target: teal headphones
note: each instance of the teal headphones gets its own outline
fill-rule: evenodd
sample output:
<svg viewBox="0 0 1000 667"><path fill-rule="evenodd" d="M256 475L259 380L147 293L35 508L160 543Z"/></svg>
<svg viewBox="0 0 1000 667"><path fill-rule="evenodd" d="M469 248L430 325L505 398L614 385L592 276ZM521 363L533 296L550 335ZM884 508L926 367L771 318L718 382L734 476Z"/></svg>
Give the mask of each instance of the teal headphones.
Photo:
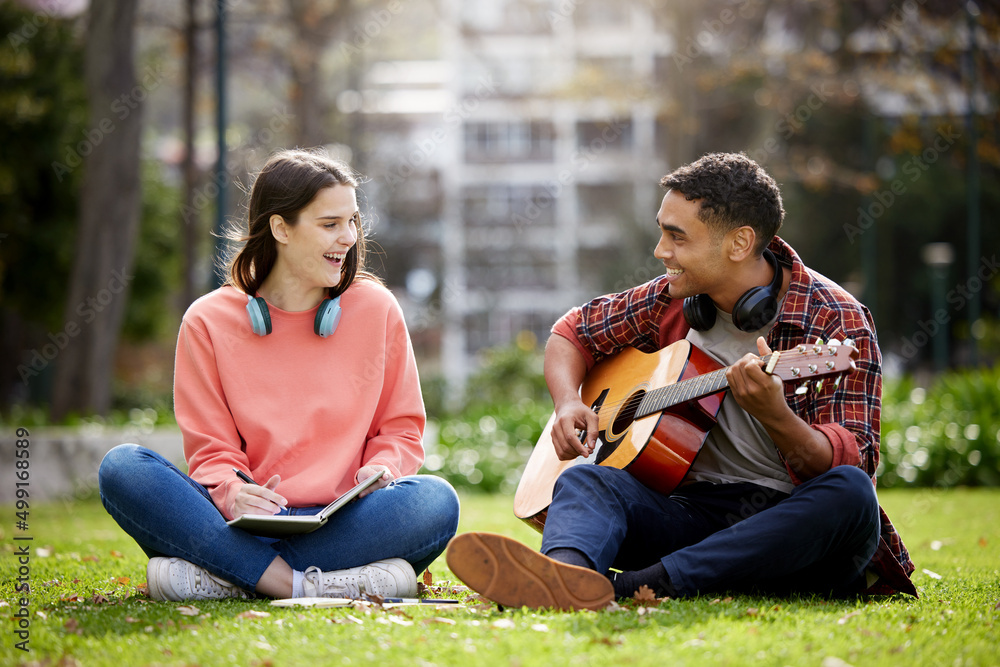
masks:
<svg viewBox="0 0 1000 667"><path fill-rule="evenodd" d="M341 318L342 310L340 304L340 296L324 299L319 306L314 322L314 332L321 337L325 338L331 336L335 331ZM272 325L266 301L261 297L255 297L248 295L248 303L246 307L250 320L253 333L262 337L272 333Z"/></svg>

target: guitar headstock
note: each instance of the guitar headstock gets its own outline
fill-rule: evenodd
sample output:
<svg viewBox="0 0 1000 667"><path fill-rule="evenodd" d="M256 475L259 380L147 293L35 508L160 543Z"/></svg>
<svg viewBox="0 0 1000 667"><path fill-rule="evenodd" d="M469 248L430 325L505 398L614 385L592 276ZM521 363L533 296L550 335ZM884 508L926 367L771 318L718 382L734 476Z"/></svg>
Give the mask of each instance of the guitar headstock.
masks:
<svg viewBox="0 0 1000 667"><path fill-rule="evenodd" d="M812 345L803 344L789 350L773 353L765 368L767 372L777 376L784 382L797 382L817 379L817 390L821 389L823 381L828 377L835 376L838 385L842 376L855 370L854 360L860 355L852 340L848 339L844 341L832 340L825 344L818 342ZM797 394L805 393L808 385L803 385L796 390Z"/></svg>

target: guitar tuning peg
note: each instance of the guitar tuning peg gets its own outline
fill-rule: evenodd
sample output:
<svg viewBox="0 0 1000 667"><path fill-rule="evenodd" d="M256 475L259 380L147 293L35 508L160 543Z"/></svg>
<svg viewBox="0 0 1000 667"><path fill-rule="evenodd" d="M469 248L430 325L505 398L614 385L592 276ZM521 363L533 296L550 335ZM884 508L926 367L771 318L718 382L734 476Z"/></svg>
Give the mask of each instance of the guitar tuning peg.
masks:
<svg viewBox="0 0 1000 667"><path fill-rule="evenodd" d="M797 395L805 395L808 391L808 383L805 383L796 388L794 393Z"/></svg>
<svg viewBox="0 0 1000 667"><path fill-rule="evenodd" d="M842 375L838 375L834 381L834 387L836 391L837 387L838 389L843 377Z"/></svg>
<svg viewBox="0 0 1000 667"><path fill-rule="evenodd" d="M841 341L837 339L831 339L827 344L831 347L838 347L841 345Z"/></svg>
<svg viewBox="0 0 1000 667"><path fill-rule="evenodd" d="M821 392L824 384L824 381L825 380L821 379L815 382L815 388L817 392Z"/></svg>
<svg viewBox="0 0 1000 667"><path fill-rule="evenodd" d="M824 344L822 338L820 337L818 337L815 344L818 345L822 346Z"/></svg>
<svg viewBox="0 0 1000 667"><path fill-rule="evenodd" d="M853 339L847 338L843 341L843 345L850 347L856 347L854 342Z"/></svg>

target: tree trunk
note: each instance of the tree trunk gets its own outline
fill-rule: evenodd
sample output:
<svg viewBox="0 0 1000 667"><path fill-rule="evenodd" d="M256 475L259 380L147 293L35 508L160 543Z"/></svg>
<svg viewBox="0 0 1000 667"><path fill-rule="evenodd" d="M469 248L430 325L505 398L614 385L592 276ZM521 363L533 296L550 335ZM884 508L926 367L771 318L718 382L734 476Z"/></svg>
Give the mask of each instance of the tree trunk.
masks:
<svg viewBox="0 0 1000 667"><path fill-rule="evenodd" d="M196 0L186 0L186 21L184 33L186 47L184 84L182 102L182 112L185 148L182 168L184 179L184 204L182 217L183 241L183 274L181 304L182 313L195 300L195 276L198 240L201 227L201 213L194 205L195 190L197 183L197 169L194 158L195 142L195 110L197 47Z"/></svg>
<svg viewBox="0 0 1000 667"><path fill-rule="evenodd" d="M305 148L326 144L330 141L330 131L324 126L329 105L324 97L321 76L320 60L337 26L348 16L351 9L350 0L287 0L293 38L288 57L291 73L290 95L297 120L295 140L297 146Z"/></svg>
<svg viewBox="0 0 1000 667"><path fill-rule="evenodd" d="M145 72L141 82L137 82L133 61L134 27L137 0L106 0L91 3L85 60L85 72L91 118L86 140L78 144L84 172L76 250L65 317L66 345L57 359L52 402L52 417L57 420L72 412L105 414L110 408L114 358L126 305L140 218L140 156L141 102L160 79L156 72Z"/></svg>

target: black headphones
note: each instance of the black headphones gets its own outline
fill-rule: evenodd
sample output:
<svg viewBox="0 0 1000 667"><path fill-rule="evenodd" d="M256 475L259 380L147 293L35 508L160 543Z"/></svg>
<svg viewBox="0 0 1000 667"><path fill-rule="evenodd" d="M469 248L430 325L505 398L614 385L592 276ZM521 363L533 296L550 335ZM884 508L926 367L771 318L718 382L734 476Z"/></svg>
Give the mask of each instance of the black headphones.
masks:
<svg viewBox="0 0 1000 667"><path fill-rule="evenodd" d="M340 295L332 299L328 298L323 300L319 306L314 322L314 332L321 337L326 338L333 334L337 327L341 318ZM272 326L268 308L265 299L248 295L247 311L249 315L253 332L259 336L266 336L272 332Z"/></svg>
<svg viewBox="0 0 1000 667"><path fill-rule="evenodd" d="M769 285L755 287L745 292L735 303L732 314L733 324L742 331L749 332L762 328L776 315L778 306L778 295L782 283L783 273L776 257L769 249L765 249L763 254L774 270L774 276ZM717 314L716 305L706 293L685 298L683 304L683 314L688 324L695 330L704 331L713 328Z"/></svg>

